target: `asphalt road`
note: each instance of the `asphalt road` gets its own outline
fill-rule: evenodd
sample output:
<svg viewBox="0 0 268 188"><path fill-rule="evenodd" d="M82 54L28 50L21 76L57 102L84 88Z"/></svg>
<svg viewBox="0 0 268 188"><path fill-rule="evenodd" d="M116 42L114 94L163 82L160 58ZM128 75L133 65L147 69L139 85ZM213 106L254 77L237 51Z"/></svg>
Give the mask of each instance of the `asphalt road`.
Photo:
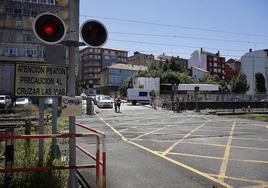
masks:
<svg viewBox="0 0 268 188"><path fill-rule="evenodd" d="M121 113L115 113L113 109L96 109L98 115L90 116L82 116L77 118L77 121L99 129L106 133L107 137L107 187L117 188L138 187L211 187L214 185L228 187L268 187L268 123L247 120L230 117L223 117L208 115L197 114L190 111L179 113L175 113L163 110L155 110L151 108L142 106L134 106L123 104ZM86 147L90 147L90 142L82 139L77 142Z"/></svg>

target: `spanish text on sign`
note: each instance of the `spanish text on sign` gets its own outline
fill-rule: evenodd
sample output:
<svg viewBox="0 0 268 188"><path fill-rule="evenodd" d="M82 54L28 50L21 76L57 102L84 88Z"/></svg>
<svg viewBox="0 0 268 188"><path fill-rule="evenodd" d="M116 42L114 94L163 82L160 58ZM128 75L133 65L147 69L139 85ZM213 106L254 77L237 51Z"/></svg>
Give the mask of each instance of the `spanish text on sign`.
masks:
<svg viewBox="0 0 268 188"><path fill-rule="evenodd" d="M62 66L45 65L33 64L17 64L16 67L16 81L15 90L16 96L59 96L66 95L66 67Z"/></svg>

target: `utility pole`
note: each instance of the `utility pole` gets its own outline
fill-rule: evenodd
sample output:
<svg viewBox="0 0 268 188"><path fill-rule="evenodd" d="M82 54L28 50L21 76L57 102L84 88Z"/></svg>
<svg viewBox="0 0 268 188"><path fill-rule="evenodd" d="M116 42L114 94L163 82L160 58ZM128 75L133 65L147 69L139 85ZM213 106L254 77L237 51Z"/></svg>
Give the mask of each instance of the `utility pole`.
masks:
<svg viewBox="0 0 268 188"><path fill-rule="evenodd" d="M69 11L70 18L69 21L69 40L72 41L79 41L79 0L70 0ZM68 96L73 97L75 96L75 67L78 63L78 50L79 50L77 46L73 45L74 46L68 46L68 50L69 60L68 65L69 69L68 90ZM76 166L76 138L74 137L70 137L69 140L69 166L71 167ZM70 169L69 172L69 187L71 188L75 188L79 186L77 186L76 169ZM69 134L76 134L75 120L76 120L75 116L71 117L69 117Z"/></svg>

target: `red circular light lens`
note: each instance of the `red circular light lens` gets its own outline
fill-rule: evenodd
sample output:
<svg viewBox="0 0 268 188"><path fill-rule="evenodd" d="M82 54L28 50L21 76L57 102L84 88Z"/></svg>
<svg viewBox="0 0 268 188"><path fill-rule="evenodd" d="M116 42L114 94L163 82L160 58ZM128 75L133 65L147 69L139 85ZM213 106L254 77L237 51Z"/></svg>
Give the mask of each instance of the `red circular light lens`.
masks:
<svg viewBox="0 0 268 188"><path fill-rule="evenodd" d="M56 30L56 26L55 23L51 22L50 22L46 24L43 29L44 33L48 34L46 35L51 35L55 34Z"/></svg>

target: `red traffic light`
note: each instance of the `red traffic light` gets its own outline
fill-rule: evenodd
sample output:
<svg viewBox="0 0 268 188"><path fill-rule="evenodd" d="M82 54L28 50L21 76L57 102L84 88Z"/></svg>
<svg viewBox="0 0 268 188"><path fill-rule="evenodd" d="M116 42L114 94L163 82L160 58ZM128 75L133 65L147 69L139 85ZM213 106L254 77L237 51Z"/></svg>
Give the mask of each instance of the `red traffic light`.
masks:
<svg viewBox="0 0 268 188"><path fill-rule="evenodd" d="M62 19L56 15L51 13L41 13L43 14L38 15L33 24L33 30L38 39L47 44L54 44L58 43L63 40L66 34L66 32L65 25Z"/></svg>
<svg viewBox="0 0 268 188"><path fill-rule="evenodd" d="M100 22L96 20L89 20L85 22L84 22L81 27L80 30L80 35L82 39L88 46L97 48L103 46L107 40L108 36L108 34L105 26Z"/></svg>
<svg viewBox="0 0 268 188"><path fill-rule="evenodd" d="M43 32L47 34L48 35L54 35L56 31L56 27L57 27L55 23L54 22L50 22L46 24L45 23L43 30Z"/></svg>

